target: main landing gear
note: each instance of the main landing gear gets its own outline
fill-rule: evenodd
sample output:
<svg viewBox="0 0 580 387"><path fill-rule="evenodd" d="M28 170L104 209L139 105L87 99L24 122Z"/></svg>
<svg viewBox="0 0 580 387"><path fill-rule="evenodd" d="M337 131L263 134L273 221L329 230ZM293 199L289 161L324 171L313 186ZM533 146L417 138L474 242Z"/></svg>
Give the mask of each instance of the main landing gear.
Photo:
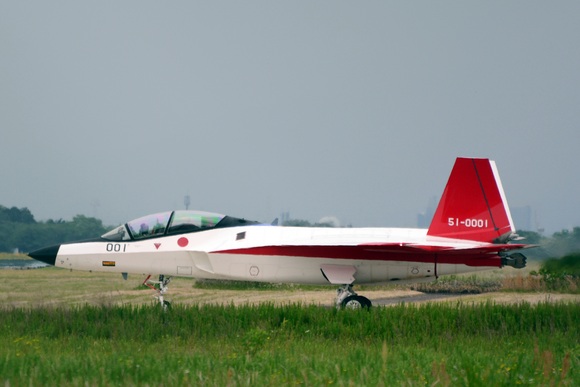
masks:
<svg viewBox="0 0 580 387"><path fill-rule="evenodd" d="M164 310L167 310L171 305L169 301L164 300L164 295L168 289L168 285L171 280L171 277L166 277L163 275L159 275L159 281L150 281L151 275L149 275L142 284L146 286L157 292L156 299L157 297L159 301Z"/></svg>
<svg viewBox="0 0 580 387"><path fill-rule="evenodd" d="M345 284L340 287L337 291L336 304L337 308L352 309L370 309L372 305L371 301L367 298L363 296L358 295L353 289L351 284Z"/></svg>
<svg viewBox="0 0 580 387"><path fill-rule="evenodd" d="M518 269L525 268L527 259L523 254L519 253L513 253L508 255L507 254L503 255L502 254L501 262L502 266L510 266L515 268Z"/></svg>

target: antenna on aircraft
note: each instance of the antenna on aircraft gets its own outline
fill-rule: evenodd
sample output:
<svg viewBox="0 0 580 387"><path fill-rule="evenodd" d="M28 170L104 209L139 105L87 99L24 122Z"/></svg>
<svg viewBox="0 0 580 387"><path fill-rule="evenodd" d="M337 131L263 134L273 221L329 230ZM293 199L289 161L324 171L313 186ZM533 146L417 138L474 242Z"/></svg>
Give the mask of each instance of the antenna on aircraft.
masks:
<svg viewBox="0 0 580 387"><path fill-rule="evenodd" d="M184 201L185 209L188 210L190 203L190 197L191 196L187 195L184 197Z"/></svg>

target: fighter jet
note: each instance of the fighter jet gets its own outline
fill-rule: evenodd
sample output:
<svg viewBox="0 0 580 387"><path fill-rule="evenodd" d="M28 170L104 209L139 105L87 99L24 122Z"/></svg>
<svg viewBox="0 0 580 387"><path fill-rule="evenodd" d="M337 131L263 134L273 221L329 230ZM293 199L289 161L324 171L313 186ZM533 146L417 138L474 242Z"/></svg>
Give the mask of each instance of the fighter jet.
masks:
<svg viewBox="0 0 580 387"><path fill-rule="evenodd" d="M526 258L518 250L532 246L513 242L518 239L497 169L494 161L480 158L457 158L431 223L429 229L393 228L342 228L282 227L210 212L182 210L169 211L146 216L125 223L94 240L56 245L31 252L30 257L57 267L77 270L122 273L125 278L129 272L148 276L144 283L156 291L161 305L169 305L164 298L171 276L211 279L309 284L326 284L338 286L336 301L337 307L356 308L371 308L371 301L352 290L355 284L414 282L432 281L443 275L464 273L510 266L516 268L525 268ZM149 280L154 275L159 275L159 281Z"/></svg>

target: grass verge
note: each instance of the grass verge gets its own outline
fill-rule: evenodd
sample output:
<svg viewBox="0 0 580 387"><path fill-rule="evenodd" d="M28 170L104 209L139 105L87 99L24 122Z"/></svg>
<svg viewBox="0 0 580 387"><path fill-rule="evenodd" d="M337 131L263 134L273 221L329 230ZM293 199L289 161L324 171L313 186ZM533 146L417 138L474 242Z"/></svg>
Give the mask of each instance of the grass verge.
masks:
<svg viewBox="0 0 580 387"><path fill-rule="evenodd" d="M454 305L397 306L366 311L354 311L298 305L222 306L201 306L175 307L164 314L159 308L140 306L15 309L3 311L0 317L0 383L7 385L119 385L136 384L159 385L318 385L327 384L350 385L514 385L580 385L580 339L577 327L580 320L580 305L574 303L498 305L492 303L472 305L458 303Z"/></svg>

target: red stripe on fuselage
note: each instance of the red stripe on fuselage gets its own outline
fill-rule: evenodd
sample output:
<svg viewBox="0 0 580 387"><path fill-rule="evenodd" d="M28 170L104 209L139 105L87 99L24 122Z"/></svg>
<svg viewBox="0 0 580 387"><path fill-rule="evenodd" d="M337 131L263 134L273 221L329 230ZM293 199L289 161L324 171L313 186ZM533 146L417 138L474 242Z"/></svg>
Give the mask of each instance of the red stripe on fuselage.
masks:
<svg viewBox="0 0 580 387"><path fill-rule="evenodd" d="M484 267L501 267L501 260L496 252L484 253L480 251L469 253L469 249L464 252L455 251L451 252L440 251L436 253L419 251L415 252L403 252L394 247L390 249L386 247L362 246L265 246L248 248L224 250L210 252L217 254L253 255L268 256L277 256L311 258L344 259L378 261L395 261L429 263L446 264L463 264L469 266Z"/></svg>

